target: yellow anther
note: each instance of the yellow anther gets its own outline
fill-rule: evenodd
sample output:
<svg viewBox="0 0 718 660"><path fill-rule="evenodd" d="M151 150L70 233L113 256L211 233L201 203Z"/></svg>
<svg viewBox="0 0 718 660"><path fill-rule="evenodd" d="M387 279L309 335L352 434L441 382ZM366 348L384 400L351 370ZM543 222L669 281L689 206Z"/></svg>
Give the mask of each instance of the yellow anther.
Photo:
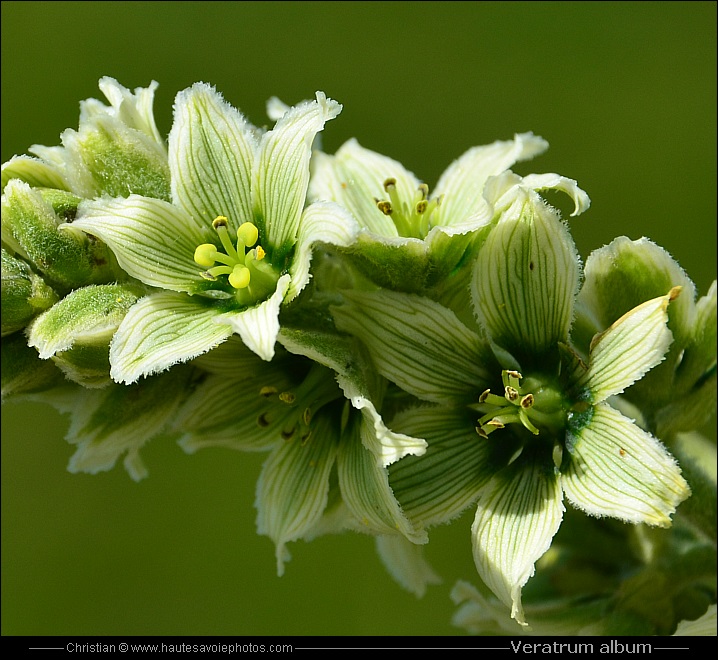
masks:
<svg viewBox="0 0 718 660"><path fill-rule="evenodd" d="M429 188L427 184L423 183L419 185L418 189L421 195L421 200L426 200L428 196Z"/></svg>
<svg viewBox="0 0 718 660"><path fill-rule="evenodd" d="M519 394L517 390L511 386L505 386L505 397L509 402L514 402L519 399Z"/></svg>
<svg viewBox="0 0 718 660"><path fill-rule="evenodd" d="M216 258L217 250L215 245L207 243L208 244L202 244L197 247L194 254L194 259L196 263L205 268L208 268L214 265Z"/></svg>
<svg viewBox="0 0 718 660"><path fill-rule="evenodd" d="M391 203L388 201L377 201L377 206L381 212L388 216L392 214L393 210Z"/></svg>
<svg viewBox="0 0 718 660"><path fill-rule="evenodd" d="M270 386L265 386L260 389L260 395L268 398L278 393L278 391L276 387Z"/></svg>
<svg viewBox="0 0 718 660"><path fill-rule="evenodd" d="M428 206L428 202L424 199L417 202L415 209L417 214L421 215L422 214L426 211Z"/></svg>
<svg viewBox="0 0 718 660"><path fill-rule="evenodd" d="M212 223L212 225L215 230L219 228L220 227L227 227L228 225L228 221L227 217L223 216L218 216Z"/></svg>
<svg viewBox="0 0 718 660"><path fill-rule="evenodd" d="M287 404L293 404L296 400L296 396L294 393L287 391L280 393L279 397L281 401Z"/></svg>
<svg viewBox="0 0 718 660"><path fill-rule="evenodd" d="M232 273L229 276L229 282L235 289L244 289L249 285L250 279L250 271L246 266L239 264L234 266Z"/></svg>
<svg viewBox="0 0 718 660"><path fill-rule="evenodd" d="M534 403L534 395L530 393L521 398L520 402L520 406L525 409L531 408Z"/></svg>
<svg viewBox="0 0 718 660"><path fill-rule="evenodd" d="M390 188L395 188L396 186L396 179L392 177L391 178L387 178L384 182L383 186L386 192L389 192Z"/></svg>
<svg viewBox="0 0 718 660"><path fill-rule="evenodd" d="M260 246L262 245L258 245L255 250L255 255L256 253L255 259L256 261L260 261L264 258L266 254L265 250Z"/></svg>
<svg viewBox="0 0 718 660"><path fill-rule="evenodd" d="M240 242L246 247L251 247L258 241L258 229L252 222L245 222L238 228L237 233L238 242Z"/></svg>

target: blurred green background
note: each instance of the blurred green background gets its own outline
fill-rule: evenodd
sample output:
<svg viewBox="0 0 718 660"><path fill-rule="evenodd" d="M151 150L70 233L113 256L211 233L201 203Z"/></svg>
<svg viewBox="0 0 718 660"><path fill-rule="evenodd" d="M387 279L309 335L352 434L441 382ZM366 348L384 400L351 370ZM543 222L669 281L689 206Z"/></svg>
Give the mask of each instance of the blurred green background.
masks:
<svg viewBox="0 0 718 660"><path fill-rule="evenodd" d="M61 130L77 126L79 100L100 95L96 81L109 74L131 89L157 79L156 115L163 134L170 130L173 95L198 80L212 83L255 124L266 123L265 102L272 94L291 104L322 90L345 105L343 113L323 132L324 148L331 153L350 137L399 160L432 186L447 165L469 147L531 130L551 143L548 154L516 167L518 172L556 172L576 179L592 198L591 211L570 221L582 257L619 235L651 237L678 260L704 294L716 274L716 2L2 2L2 161L34 144L58 145ZM170 441L155 440L143 452L151 477L137 485L120 468L95 476L70 474L64 469L73 449L62 440L68 421L43 405L9 404L2 409L2 635L206 634L241 635L454 635L448 593L456 578L473 579L468 516L434 531L427 555L446 580L421 600L400 590L382 569L369 536L347 535L294 544L285 576L277 579L272 543L254 532L254 486L263 457L210 449L187 457Z"/></svg>

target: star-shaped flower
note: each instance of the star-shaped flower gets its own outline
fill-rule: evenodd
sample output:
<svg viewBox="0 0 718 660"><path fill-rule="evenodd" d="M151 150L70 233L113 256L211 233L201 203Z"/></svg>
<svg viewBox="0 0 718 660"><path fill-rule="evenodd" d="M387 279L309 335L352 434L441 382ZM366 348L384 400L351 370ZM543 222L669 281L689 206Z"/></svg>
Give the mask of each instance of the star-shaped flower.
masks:
<svg viewBox="0 0 718 660"><path fill-rule="evenodd" d="M168 148L171 183L171 202L133 194L126 198L90 200L80 205L78 217L69 227L82 230L103 240L113 251L121 267L133 277L156 289L132 307L113 337L110 354L113 380L130 383L206 352L237 332L248 347L265 360L271 360L279 327L279 307L295 298L308 282L312 247L317 241L345 246L353 241L358 229L345 210L328 202L305 206L312 141L328 120L340 114L341 106L318 91L315 101L302 103L287 111L272 130L262 134L210 86L199 83L178 94Z"/></svg>
<svg viewBox="0 0 718 660"><path fill-rule="evenodd" d="M400 413L392 422L393 429L428 440L426 455L406 458L390 469L392 489L408 517L427 526L449 520L477 501L472 537L475 563L481 578L520 623L525 623L520 590L534 573L534 563L547 551L564 515L563 498L590 515L614 517L627 522L667 526L677 505L689 495L689 489L675 461L657 439L637 426L608 403L609 398L622 392L663 359L673 339L666 326L668 303L678 295L679 287L637 306L594 338L586 366L568 344L580 274L579 257L565 225L535 191L536 181L507 173L488 181L487 194L500 216L478 252L473 270L470 302L479 323L468 327L454 312L424 297L394 292L345 292L347 303L334 309L337 326L364 341L379 372L414 396L437 405L414 407Z"/></svg>
<svg viewBox="0 0 718 660"><path fill-rule="evenodd" d="M363 147L354 139L349 140L333 156L318 152L313 160L309 199L337 201L349 210L362 227L356 243L344 252L360 270L378 284L394 290L421 293L436 287L445 287L448 279L458 271L457 267L470 253L477 231L489 225L495 213L483 193L488 179L505 171L518 162L530 159L546 150L548 142L530 133L522 133L509 140L471 148L451 164L440 177L433 192L399 162ZM588 199L584 194L575 213L581 213L588 205Z"/></svg>

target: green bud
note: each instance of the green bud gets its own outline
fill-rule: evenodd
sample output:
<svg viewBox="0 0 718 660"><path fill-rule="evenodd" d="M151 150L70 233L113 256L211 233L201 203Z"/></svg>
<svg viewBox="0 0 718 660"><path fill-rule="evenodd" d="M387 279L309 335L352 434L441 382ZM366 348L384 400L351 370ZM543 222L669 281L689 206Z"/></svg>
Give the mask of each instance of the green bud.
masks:
<svg viewBox="0 0 718 660"><path fill-rule="evenodd" d="M64 382L62 374L52 361L40 359L36 350L28 346L23 333L17 333L8 337L3 337L1 345L1 358L2 362L1 379L1 394L3 402L23 395L32 394L48 390Z"/></svg>
<svg viewBox="0 0 718 660"><path fill-rule="evenodd" d="M56 215L53 204L66 213L70 213L78 198L58 191L46 193L51 201L46 200L41 192L18 180L12 180L7 185L2 201L2 241L34 266L52 286L62 292L88 284L105 282L114 278L108 248L101 243L72 228L60 230L58 226L63 220Z"/></svg>
<svg viewBox="0 0 718 660"><path fill-rule="evenodd" d="M22 260L11 255L3 247L2 252L2 336L5 336L23 328L38 314L52 306L58 299L57 294Z"/></svg>
<svg viewBox="0 0 718 660"><path fill-rule="evenodd" d="M135 287L117 284L111 285L88 286L74 291L36 319L29 330L29 345L36 348L41 359L52 358L69 379L88 387L102 387L110 383L109 344L117 328L129 309L143 293Z"/></svg>

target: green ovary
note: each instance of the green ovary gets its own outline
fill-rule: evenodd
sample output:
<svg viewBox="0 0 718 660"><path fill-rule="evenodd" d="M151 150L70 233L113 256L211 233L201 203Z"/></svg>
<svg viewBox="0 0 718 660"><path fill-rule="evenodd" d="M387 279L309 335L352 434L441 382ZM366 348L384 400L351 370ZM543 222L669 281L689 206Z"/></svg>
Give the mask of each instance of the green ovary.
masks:
<svg viewBox="0 0 718 660"><path fill-rule="evenodd" d="M560 467L563 455L563 442L557 439L563 438L566 425L566 407L564 399L558 391L536 378L527 378L521 385L522 375L516 371L504 370L501 375L504 388L504 396L493 394L488 389L479 396L479 403L471 408L485 414L477 420L476 430L480 437L487 438L492 433L511 424L522 426L535 436L545 434L553 438L553 461L556 467ZM510 460L515 460L521 454L520 449Z"/></svg>
<svg viewBox="0 0 718 660"><path fill-rule="evenodd" d="M230 237L227 217L219 216L211 223L218 235L224 251L220 251L215 244L207 243L199 245L195 250L194 259L197 264L207 269L201 273L205 279L216 281L223 276L227 276L228 283L235 291L235 296L240 304L251 305L264 300L275 291L279 274L265 257L266 253L260 244L255 246L259 237L257 228L252 222L245 222L237 230L236 248Z"/></svg>

